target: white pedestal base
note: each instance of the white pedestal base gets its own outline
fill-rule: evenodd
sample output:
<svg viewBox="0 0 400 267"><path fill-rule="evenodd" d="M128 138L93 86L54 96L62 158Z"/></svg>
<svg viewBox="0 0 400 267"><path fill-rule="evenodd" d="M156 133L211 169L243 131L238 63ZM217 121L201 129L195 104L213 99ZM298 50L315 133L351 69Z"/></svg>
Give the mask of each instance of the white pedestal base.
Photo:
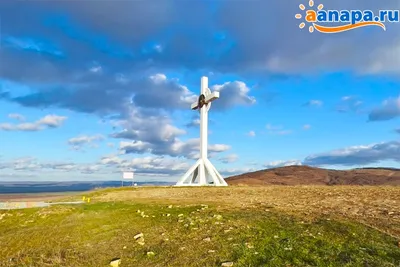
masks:
<svg viewBox="0 0 400 267"><path fill-rule="evenodd" d="M181 179L175 186L228 186L228 185L223 178L209 160L200 158L185 174Z"/></svg>

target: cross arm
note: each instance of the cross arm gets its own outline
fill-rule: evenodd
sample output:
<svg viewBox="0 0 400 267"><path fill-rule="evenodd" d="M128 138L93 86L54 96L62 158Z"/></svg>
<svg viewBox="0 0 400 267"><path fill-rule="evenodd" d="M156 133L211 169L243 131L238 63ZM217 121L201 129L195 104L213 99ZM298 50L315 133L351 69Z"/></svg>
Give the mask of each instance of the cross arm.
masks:
<svg viewBox="0 0 400 267"><path fill-rule="evenodd" d="M204 97L204 103L207 104L218 98L219 98L219 92L213 92ZM199 103L198 101L191 104L191 109L194 110L198 109L199 107Z"/></svg>
<svg viewBox="0 0 400 267"><path fill-rule="evenodd" d="M219 98L220 94L220 93L216 91L214 92L213 92L209 94L205 97L205 102L207 103L211 102L216 99Z"/></svg>
<svg viewBox="0 0 400 267"><path fill-rule="evenodd" d="M191 109L194 110L198 108L198 102L195 102L191 104Z"/></svg>

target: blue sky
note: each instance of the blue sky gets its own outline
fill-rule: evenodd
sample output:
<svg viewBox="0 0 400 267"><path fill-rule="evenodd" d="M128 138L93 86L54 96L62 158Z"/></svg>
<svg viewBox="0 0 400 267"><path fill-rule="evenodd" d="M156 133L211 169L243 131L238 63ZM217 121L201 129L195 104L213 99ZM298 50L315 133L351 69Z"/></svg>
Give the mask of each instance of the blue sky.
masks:
<svg viewBox="0 0 400 267"><path fill-rule="evenodd" d="M185 1L181 0L145 1L80 1L32 1L6 1L0 3L1 26L0 67L0 181L119 180L123 170L134 170L138 181L177 181L198 157L198 112L190 110L190 104L198 98L201 75L209 76L209 87L220 92L220 98L213 103L209 116L209 154L213 163L224 176L255 170L288 165L304 165L340 169L370 166L400 167L400 33L400 24L387 24L387 30L368 28L335 34L309 33L307 29L300 30L294 15L299 12L298 5L288 1ZM400 9L398 1L340 1L328 9Z"/></svg>

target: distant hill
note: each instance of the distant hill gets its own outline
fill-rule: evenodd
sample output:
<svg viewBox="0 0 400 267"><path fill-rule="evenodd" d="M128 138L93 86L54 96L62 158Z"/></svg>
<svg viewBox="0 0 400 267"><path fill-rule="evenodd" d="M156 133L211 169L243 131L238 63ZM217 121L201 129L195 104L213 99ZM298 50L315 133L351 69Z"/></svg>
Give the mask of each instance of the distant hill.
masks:
<svg viewBox="0 0 400 267"><path fill-rule="evenodd" d="M388 168L361 168L349 170L335 170L311 167L307 166L285 166L287 167L282 167L257 171L234 176L226 178L227 183L231 185L236 185L240 184L249 185L400 185L400 169Z"/></svg>

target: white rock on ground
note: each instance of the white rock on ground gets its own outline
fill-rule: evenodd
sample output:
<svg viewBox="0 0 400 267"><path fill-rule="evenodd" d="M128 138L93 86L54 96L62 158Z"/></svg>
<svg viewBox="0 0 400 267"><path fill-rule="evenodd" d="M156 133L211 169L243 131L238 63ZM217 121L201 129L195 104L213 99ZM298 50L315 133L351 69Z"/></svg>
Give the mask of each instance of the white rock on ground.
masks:
<svg viewBox="0 0 400 267"><path fill-rule="evenodd" d="M233 266L233 262L225 262L221 264L221 267L229 267Z"/></svg>
<svg viewBox="0 0 400 267"><path fill-rule="evenodd" d="M138 240L140 238L144 237L144 234L142 233L140 233L134 236L135 241L136 240Z"/></svg>
<svg viewBox="0 0 400 267"><path fill-rule="evenodd" d="M114 267L118 267L120 265L121 261L121 259L117 258L119 259L114 259L110 262L110 266Z"/></svg>
<svg viewBox="0 0 400 267"><path fill-rule="evenodd" d="M137 242L139 245L143 246L145 244L144 239L143 237L142 237L138 239Z"/></svg>

